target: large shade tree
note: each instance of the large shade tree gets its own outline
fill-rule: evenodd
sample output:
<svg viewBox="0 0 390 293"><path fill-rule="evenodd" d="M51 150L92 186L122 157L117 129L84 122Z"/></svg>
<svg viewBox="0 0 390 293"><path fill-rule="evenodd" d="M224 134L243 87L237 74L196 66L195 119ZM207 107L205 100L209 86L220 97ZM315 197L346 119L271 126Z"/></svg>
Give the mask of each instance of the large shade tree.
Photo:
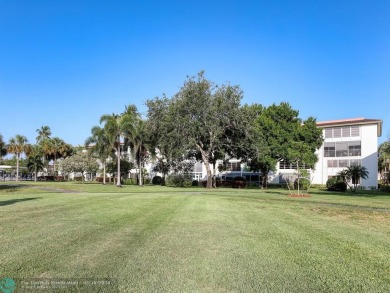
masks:
<svg viewBox="0 0 390 293"><path fill-rule="evenodd" d="M240 131L241 121L240 103L242 98L242 90L237 86L233 86L226 84L219 87L205 78L204 73L200 72L196 77L189 77L184 84L178 93L171 99L164 98L161 100L157 98L147 104L149 108L148 115L148 119L153 119L155 124L158 124L154 117L161 115L163 121L159 126L162 131L163 135L159 143L165 148L167 147L167 142L171 144L170 147L175 148L178 154L182 154L189 151L199 152L207 171L207 188L212 188L212 158L222 150L232 150L234 144L238 142L233 139L235 133ZM154 115L155 108L149 106L158 104L163 109L159 109L158 115ZM166 140L165 144L162 140Z"/></svg>
<svg viewBox="0 0 390 293"><path fill-rule="evenodd" d="M117 158L117 179L116 186L121 187L121 180L120 163L122 152L122 146L124 143L125 137L129 136L133 133L134 129L134 124L139 118L139 114L136 107L133 105L128 105L122 114L112 114L110 115L106 114L101 116L100 121L101 124L104 124L104 128L108 136L109 142L111 147L115 153Z"/></svg>
<svg viewBox="0 0 390 293"><path fill-rule="evenodd" d="M96 163L96 159L92 157L89 153L85 152L80 152L68 157L61 161L60 168L64 173L81 173L82 175L82 182L84 182L84 174L88 172L89 173L95 172L97 171L99 167L97 161Z"/></svg>
<svg viewBox="0 0 390 293"><path fill-rule="evenodd" d="M10 139L9 142L8 147L7 149L9 153L15 154L16 160L16 181L20 180L19 179L19 163L21 156L23 153L28 154L30 150L30 146L26 137L22 135L16 135L15 137Z"/></svg>
<svg viewBox="0 0 390 293"><path fill-rule="evenodd" d="M252 124L249 128L250 130L249 141L245 144L250 147L243 155L247 159L252 170L261 172L263 188L267 186L268 176L269 172L275 169L277 162L283 160L293 163L301 162L310 167L314 167L317 160L316 151L322 144L322 130L316 126L316 118L310 117L303 121L298 117L299 112L295 110L287 103L283 102L278 105L274 104L268 107L263 107L259 105L248 106L246 110L246 117L251 113L253 117Z"/></svg>

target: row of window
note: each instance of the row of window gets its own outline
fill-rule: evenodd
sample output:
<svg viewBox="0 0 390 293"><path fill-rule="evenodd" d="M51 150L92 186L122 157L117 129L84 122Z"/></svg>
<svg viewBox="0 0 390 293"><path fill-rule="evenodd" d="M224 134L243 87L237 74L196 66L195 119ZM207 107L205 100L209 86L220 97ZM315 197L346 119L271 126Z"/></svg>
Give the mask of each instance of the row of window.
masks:
<svg viewBox="0 0 390 293"><path fill-rule="evenodd" d="M297 169L297 165L295 161L295 163L291 163L286 161L280 161L279 164L279 169ZM305 165L304 163L299 163L298 165L300 169L309 169L310 167Z"/></svg>
<svg viewBox="0 0 390 293"><path fill-rule="evenodd" d="M351 137L358 137L360 134L360 126L347 126L345 127L326 128L325 131L325 138L332 138Z"/></svg>
<svg viewBox="0 0 390 293"><path fill-rule="evenodd" d="M361 166L361 160L357 159L352 159L350 160L328 160L327 163L327 167L330 168L344 168L355 165L360 166Z"/></svg>
<svg viewBox="0 0 390 293"><path fill-rule="evenodd" d="M352 141L348 142L325 142L324 145L324 157L340 157L357 156L361 156L361 141Z"/></svg>

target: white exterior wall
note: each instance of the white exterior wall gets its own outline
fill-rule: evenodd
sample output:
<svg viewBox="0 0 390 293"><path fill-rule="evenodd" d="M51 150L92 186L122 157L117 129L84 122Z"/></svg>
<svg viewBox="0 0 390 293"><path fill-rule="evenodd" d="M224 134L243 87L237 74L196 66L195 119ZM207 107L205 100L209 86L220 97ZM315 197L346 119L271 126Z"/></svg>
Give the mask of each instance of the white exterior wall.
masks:
<svg viewBox="0 0 390 293"><path fill-rule="evenodd" d="M337 157L324 157L324 144L317 152L317 154L319 159L314 171L314 175L313 184L325 184L330 176L336 176L338 172L342 171L346 167L339 167L335 168L331 167L327 167L327 161L334 159L349 159L347 160L356 159L361 160L361 165L366 167L369 172L369 177L365 180L361 180L360 185L367 187L373 186L377 187L377 181L378 173L377 169L378 163L377 151L378 145L377 133L378 133L377 124L371 124L367 125L360 125L360 131L359 136L336 138L326 138L323 142L331 142L354 141L361 140L361 156ZM325 137L325 128L323 131L323 137ZM347 124L342 126L348 126Z"/></svg>
<svg viewBox="0 0 390 293"><path fill-rule="evenodd" d="M378 150L377 127L376 123L371 125L361 126L362 148L362 166L365 166L369 172L368 179L366 180L361 180L361 185L368 187L369 186L377 186L378 170L378 155L377 150Z"/></svg>

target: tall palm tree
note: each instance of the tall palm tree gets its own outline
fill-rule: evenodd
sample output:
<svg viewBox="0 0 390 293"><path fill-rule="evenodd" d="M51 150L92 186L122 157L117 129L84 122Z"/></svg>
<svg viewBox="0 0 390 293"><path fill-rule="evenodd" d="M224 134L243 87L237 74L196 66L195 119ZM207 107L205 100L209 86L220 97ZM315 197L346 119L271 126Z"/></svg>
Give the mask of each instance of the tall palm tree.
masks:
<svg viewBox="0 0 390 293"><path fill-rule="evenodd" d="M8 148L8 152L11 153L15 154L17 163L16 166L16 181L20 180L19 179L19 161L22 154L24 153L28 154L30 149L30 146L26 137L21 135L16 135L15 137L10 139L9 142Z"/></svg>
<svg viewBox="0 0 390 293"><path fill-rule="evenodd" d="M27 162L27 167L29 170L30 171L34 173L34 181L37 181L37 172L43 170L44 164L42 160L42 154L34 151L33 153L29 155Z"/></svg>
<svg viewBox="0 0 390 293"><path fill-rule="evenodd" d="M72 147L61 139L57 137L53 137L55 138L50 138L43 141L43 150L48 160L53 160L53 171L55 175L56 169L56 165L57 159L66 157L72 154Z"/></svg>
<svg viewBox="0 0 390 293"><path fill-rule="evenodd" d="M121 150L121 146L122 138L128 135L133 132L135 119L138 119L139 115L135 106L131 105L131 106L126 107L125 112L119 115L114 113L110 115L106 114L101 116L100 121L101 124L104 123L104 128L108 136L109 143L111 147L115 151L117 158L117 179L116 186L121 188L121 175L120 168Z"/></svg>
<svg viewBox="0 0 390 293"><path fill-rule="evenodd" d="M40 144L44 141L50 138L51 134L52 134L51 130L49 126L41 126L41 128L40 129L36 129L36 131L38 134L38 136L36 138L37 143Z"/></svg>
<svg viewBox="0 0 390 293"><path fill-rule="evenodd" d="M148 136L146 122L140 119L139 118L136 122L132 132L128 134L127 138L131 147L133 154L138 166L139 170L139 185L143 185L142 176L143 162L148 153L151 144Z"/></svg>
<svg viewBox="0 0 390 293"><path fill-rule="evenodd" d="M103 184L106 185L106 164L107 160L112 152L109 137L105 129L98 126L94 126L91 130L92 135L85 141L85 146L89 151L97 156L101 162L103 169Z"/></svg>

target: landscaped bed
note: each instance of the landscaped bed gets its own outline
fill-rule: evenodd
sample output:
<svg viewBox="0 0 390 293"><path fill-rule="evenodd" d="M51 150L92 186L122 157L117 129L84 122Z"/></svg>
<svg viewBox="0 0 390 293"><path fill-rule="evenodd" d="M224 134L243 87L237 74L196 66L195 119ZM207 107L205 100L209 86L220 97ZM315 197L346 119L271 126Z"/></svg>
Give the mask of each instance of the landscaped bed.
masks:
<svg viewBox="0 0 390 293"><path fill-rule="evenodd" d="M340 292L390 292L390 194L371 191L359 191L355 194L310 190L311 197L291 198L288 191L280 189L265 190L220 188L211 190L200 188L174 188L155 186L126 186L120 188L110 185L57 182L30 182L17 185L0 184L0 250L0 279L7 277L14 279L18 288L23 280L100 280L111 281L109 285L100 284L106 292ZM77 288L70 284L66 291L82 292L97 291L89 284L80 282Z"/></svg>

